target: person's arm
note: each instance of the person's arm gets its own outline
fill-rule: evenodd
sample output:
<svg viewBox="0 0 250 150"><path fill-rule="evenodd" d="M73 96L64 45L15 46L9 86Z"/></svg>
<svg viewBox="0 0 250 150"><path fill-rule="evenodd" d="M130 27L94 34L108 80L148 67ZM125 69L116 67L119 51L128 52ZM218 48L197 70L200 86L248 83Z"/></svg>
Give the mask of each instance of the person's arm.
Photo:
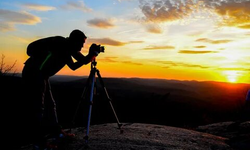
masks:
<svg viewBox="0 0 250 150"><path fill-rule="evenodd" d="M82 66L83 65L85 65L92 61L94 59L95 55L93 55L89 54L85 56L79 51L72 55L73 57L76 61L75 63L71 58L68 62L67 65L68 65L70 69L75 70Z"/></svg>

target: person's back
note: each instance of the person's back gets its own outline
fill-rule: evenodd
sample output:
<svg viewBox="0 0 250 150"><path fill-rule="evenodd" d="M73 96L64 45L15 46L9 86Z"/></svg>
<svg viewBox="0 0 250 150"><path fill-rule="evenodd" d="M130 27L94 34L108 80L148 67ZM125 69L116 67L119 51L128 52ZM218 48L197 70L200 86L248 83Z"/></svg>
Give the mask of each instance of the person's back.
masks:
<svg viewBox="0 0 250 150"><path fill-rule="evenodd" d="M64 37L58 36L53 36L55 37L50 37L42 39L40 39L29 44L27 48L27 53L30 57L25 63L25 65L28 65L32 70L33 71L35 70L42 73L45 77L49 77L54 75L60 70L64 67L68 60L71 59L71 55L68 51L70 48L68 41Z"/></svg>
<svg viewBox="0 0 250 150"><path fill-rule="evenodd" d="M49 51L54 51L57 46L61 46L58 44L64 44L64 43L66 40L67 39L61 36L53 36L51 37L50 37L39 39L35 41L34 41L27 46L27 55L31 57L41 57L38 55L45 54Z"/></svg>

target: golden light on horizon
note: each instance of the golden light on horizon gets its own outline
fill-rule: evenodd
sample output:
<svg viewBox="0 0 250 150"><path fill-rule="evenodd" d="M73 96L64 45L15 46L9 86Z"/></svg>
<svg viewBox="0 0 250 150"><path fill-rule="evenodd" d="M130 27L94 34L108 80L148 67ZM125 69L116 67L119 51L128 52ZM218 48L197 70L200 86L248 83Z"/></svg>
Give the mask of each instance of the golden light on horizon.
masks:
<svg viewBox="0 0 250 150"><path fill-rule="evenodd" d="M233 83L237 83L239 78L240 72L239 71L231 70L229 71L224 71L225 76L226 75L228 82Z"/></svg>

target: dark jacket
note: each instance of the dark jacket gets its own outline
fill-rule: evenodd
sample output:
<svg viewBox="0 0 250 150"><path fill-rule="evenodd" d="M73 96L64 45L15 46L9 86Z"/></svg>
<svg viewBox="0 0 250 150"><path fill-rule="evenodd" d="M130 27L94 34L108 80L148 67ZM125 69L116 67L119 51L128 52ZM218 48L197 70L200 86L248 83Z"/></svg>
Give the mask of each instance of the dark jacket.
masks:
<svg viewBox="0 0 250 150"><path fill-rule="evenodd" d="M27 48L27 55L30 56L26 62L25 61L25 66L28 73L35 72L47 78L54 75L59 71L66 65L68 65L70 69L74 70L85 64L89 63L92 60L93 56L87 55L86 57L82 55L80 51L83 45L83 44L80 45L72 42L67 38L66 38L59 36L53 36L55 37L51 37L40 39L29 44ZM75 63L72 57L73 57L76 61Z"/></svg>

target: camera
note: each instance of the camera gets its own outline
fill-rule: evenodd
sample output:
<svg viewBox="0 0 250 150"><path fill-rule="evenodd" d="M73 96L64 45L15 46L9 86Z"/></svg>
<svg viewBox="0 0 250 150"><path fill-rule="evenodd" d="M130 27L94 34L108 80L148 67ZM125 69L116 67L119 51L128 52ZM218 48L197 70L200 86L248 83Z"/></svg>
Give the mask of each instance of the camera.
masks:
<svg viewBox="0 0 250 150"><path fill-rule="evenodd" d="M99 53L104 52L105 49L104 46L99 45L101 44L98 45L94 43L90 46L90 50L91 52L95 52Z"/></svg>
<svg viewBox="0 0 250 150"><path fill-rule="evenodd" d="M100 51L99 53L102 52L104 53L105 48L103 47L105 46L98 45L100 48L99 47Z"/></svg>

